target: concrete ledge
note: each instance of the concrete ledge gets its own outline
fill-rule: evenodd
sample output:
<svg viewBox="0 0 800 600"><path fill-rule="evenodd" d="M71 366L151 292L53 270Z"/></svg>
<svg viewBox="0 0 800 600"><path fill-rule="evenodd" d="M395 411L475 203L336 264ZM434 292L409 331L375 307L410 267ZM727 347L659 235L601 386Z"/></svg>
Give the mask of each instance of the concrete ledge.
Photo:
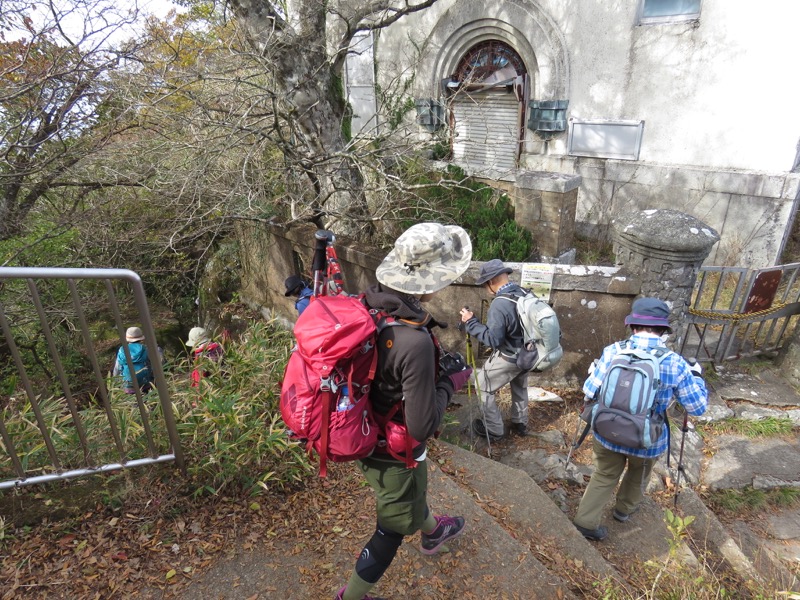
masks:
<svg viewBox="0 0 800 600"><path fill-rule="evenodd" d="M682 489L678 498L678 506L680 511L684 516L691 515L695 517L695 521L690 527L690 534L700 548L707 546L715 553L721 556L729 567L743 580L763 581L758 571L748 557L737 544L717 518L706 506L693 490L689 488Z"/></svg>
<svg viewBox="0 0 800 600"><path fill-rule="evenodd" d="M545 171L519 171L516 176L516 185L520 188L549 192L566 193L579 187L582 181L581 176L557 172Z"/></svg>
<svg viewBox="0 0 800 600"><path fill-rule="evenodd" d="M530 552L525 542L514 538L474 501L473 497L437 467L431 464L429 472L429 495L433 509L446 514L458 514L464 516L467 522L465 536L452 543L452 550L463 554L460 561L464 565L483 565L500 581L505 581L504 591L511 597L524 597L526 590L537 590L536 597L545 600L575 599L566 581L550 570ZM420 568L416 570L413 593L409 597L420 598L430 598L438 596L435 583L440 571L441 559L419 555ZM470 584L477 597L496 597L497 581L485 580L480 570L469 569L460 576ZM414 552L410 543L404 550Z"/></svg>

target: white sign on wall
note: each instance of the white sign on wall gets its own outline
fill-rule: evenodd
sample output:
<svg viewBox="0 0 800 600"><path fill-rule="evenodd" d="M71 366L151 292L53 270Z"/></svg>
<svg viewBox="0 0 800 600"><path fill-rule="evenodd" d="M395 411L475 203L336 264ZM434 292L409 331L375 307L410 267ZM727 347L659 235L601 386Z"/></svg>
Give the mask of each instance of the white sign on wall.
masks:
<svg viewBox="0 0 800 600"><path fill-rule="evenodd" d="M555 265L548 263L516 263L506 262L504 264L519 274L521 287L532 290L537 296L549 302L555 270Z"/></svg>

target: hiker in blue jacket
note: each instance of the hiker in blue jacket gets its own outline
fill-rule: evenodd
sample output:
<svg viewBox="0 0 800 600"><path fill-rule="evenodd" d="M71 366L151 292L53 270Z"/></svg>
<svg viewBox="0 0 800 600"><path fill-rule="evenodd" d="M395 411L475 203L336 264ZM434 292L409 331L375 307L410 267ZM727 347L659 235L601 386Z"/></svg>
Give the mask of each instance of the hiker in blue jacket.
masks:
<svg viewBox="0 0 800 600"><path fill-rule="evenodd" d="M608 537L607 527L600 525L602 513L622 477L611 516L619 522L627 522L640 506L655 462L668 448L668 426L664 426L659 439L649 448L631 448L617 444L594 432L593 449L594 471L582 498L573 522L580 533L589 540L600 541ZM655 412L660 414L665 412L674 397L690 415L698 416L706 411L708 395L699 362L691 365L679 355L669 351L660 363L659 387L655 397ZM671 329L668 319L670 312L666 303L656 298L640 298L633 303L632 312L625 318L625 324L631 327L632 334L625 346L650 351L667 350L665 340ZM611 344L605 348L600 359L595 363L583 387L586 403L594 400L603 382L604 377L620 348L619 344Z"/></svg>
<svg viewBox="0 0 800 600"><path fill-rule="evenodd" d="M484 419L476 419L472 424L473 432L480 437L496 441L504 436L504 426L501 413L495 398L497 390L510 383L512 400L511 415L511 432L523 436L527 434L529 403L527 387L528 372L517 367L516 357L523 345L524 334L517 311L515 302L504 301L498 297L519 298L525 296L526 291L507 277L514 271L498 259L492 259L482 265L476 284L484 286L495 298L490 305L485 326L467 307L461 309L461 319L466 332L474 337L483 345L493 349L491 356L486 360L477 377L477 384L480 391L483 408Z"/></svg>
<svg viewBox="0 0 800 600"><path fill-rule="evenodd" d="M136 375L136 380L141 393L147 393L152 389L154 377L150 358L148 354L147 348L143 342L145 338L141 328L133 326L126 329L126 343ZM118 350L112 374L115 378L121 376L125 394L135 394L136 392L128 363L126 357L124 347L121 346ZM158 348L159 356L162 356L162 349Z"/></svg>
<svg viewBox="0 0 800 600"><path fill-rule="evenodd" d="M285 281L285 297L296 296L295 306L299 317L302 313L309 304L310 299L313 295L313 291L303 279L296 275L290 275Z"/></svg>

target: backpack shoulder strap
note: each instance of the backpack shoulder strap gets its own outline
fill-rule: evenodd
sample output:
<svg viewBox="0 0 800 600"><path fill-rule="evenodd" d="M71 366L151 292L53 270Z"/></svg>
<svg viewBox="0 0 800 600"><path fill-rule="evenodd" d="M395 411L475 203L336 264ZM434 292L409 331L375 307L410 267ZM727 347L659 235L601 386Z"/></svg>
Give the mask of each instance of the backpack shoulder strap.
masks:
<svg viewBox="0 0 800 600"><path fill-rule="evenodd" d="M674 354L674 352L666 348L656 348L652 353L656 358L660 364L666 358L671 354Z"/></svg>

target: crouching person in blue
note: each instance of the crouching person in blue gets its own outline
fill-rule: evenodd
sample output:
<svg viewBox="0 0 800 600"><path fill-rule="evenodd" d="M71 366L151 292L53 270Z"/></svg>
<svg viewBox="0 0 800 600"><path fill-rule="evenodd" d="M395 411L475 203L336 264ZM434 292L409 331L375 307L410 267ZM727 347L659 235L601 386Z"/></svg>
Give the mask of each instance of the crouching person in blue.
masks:
<svg viewBox="0 0 800 600"><path fill-rule="evenodd" d="M668 351L664 342L671 330L668 319L670 310L664 302L656 298L640 298L633 303L631 314L626 317L625 324L631 327L632 335L628 340L607 346L582 387L587 403L595 398L603 383L604 377L621 346L644 350L663 358L660 363L659 386L654 399L655 413L664 414L674 397L690 415L697 416L705 413L708 396L700 364L691 365L678 354ZM622 477L612 515L618 522L627 522L640 506L655 462L668 448L668 426L665 424L658 439L649 448L631 448L614 443L594 431L593 452L594 471L573 521L577 529L589 540L600 541L608 537L607 527L600 525L602 513Z"/></svg>
<svg viewBox="0 0 800 600"><path fill-rule="evenodd" d="M141 328L133 326L126 329L126 344L135 372L136 381L141 393L147 393L153 388L154 375L151 360L144 342L145 338ZM136 390L133 381L133 377L126 356L124 347L121 346L118 350L112 373L113 377L122 377L123 388L126 394L135 394ZM158 349L159 359L163 361L163 353L160 347Z"/></svg>
<svg viewBox="0 0 800 600"><path fill-rule="evenodd" d="M304 310L309 306L310 299L313 295L313 291L305 281L296 275L290 275L285 281L285 297L292 296L296 298L295 303L295 307L298 313L298 316L302 314Z"/></svg>
<svg viewBox="0 0 800 600"><path fill-rule="evenodd" d="M377 518L376 529L360 554L348 583L334 596L338 600L380 600L367 595L389 567L405 537L421 531L421 552L434 555L448 541L464 532L465 520L459 516L433 516L427 504L427 478L426 443L440 428L445 410L452 395L464 385L472 371L462 361L445 372L440 372L438 345L431 330L439 324L422 306L435 293L449 285L465 272L471 260L471 241L463 228L435 223L422 223L411 227L396 240L393 250L376 269L378 284L366 290L366 302L372 308L387 312L396 322L382 329L377 342L378 363L370 394L375 413L386 416L397 403L403 403L392 420L405 425L413 440L413 456L417 466L409 468L406 463L378 449L370 456L357 463L375 494Z"/></svg>

